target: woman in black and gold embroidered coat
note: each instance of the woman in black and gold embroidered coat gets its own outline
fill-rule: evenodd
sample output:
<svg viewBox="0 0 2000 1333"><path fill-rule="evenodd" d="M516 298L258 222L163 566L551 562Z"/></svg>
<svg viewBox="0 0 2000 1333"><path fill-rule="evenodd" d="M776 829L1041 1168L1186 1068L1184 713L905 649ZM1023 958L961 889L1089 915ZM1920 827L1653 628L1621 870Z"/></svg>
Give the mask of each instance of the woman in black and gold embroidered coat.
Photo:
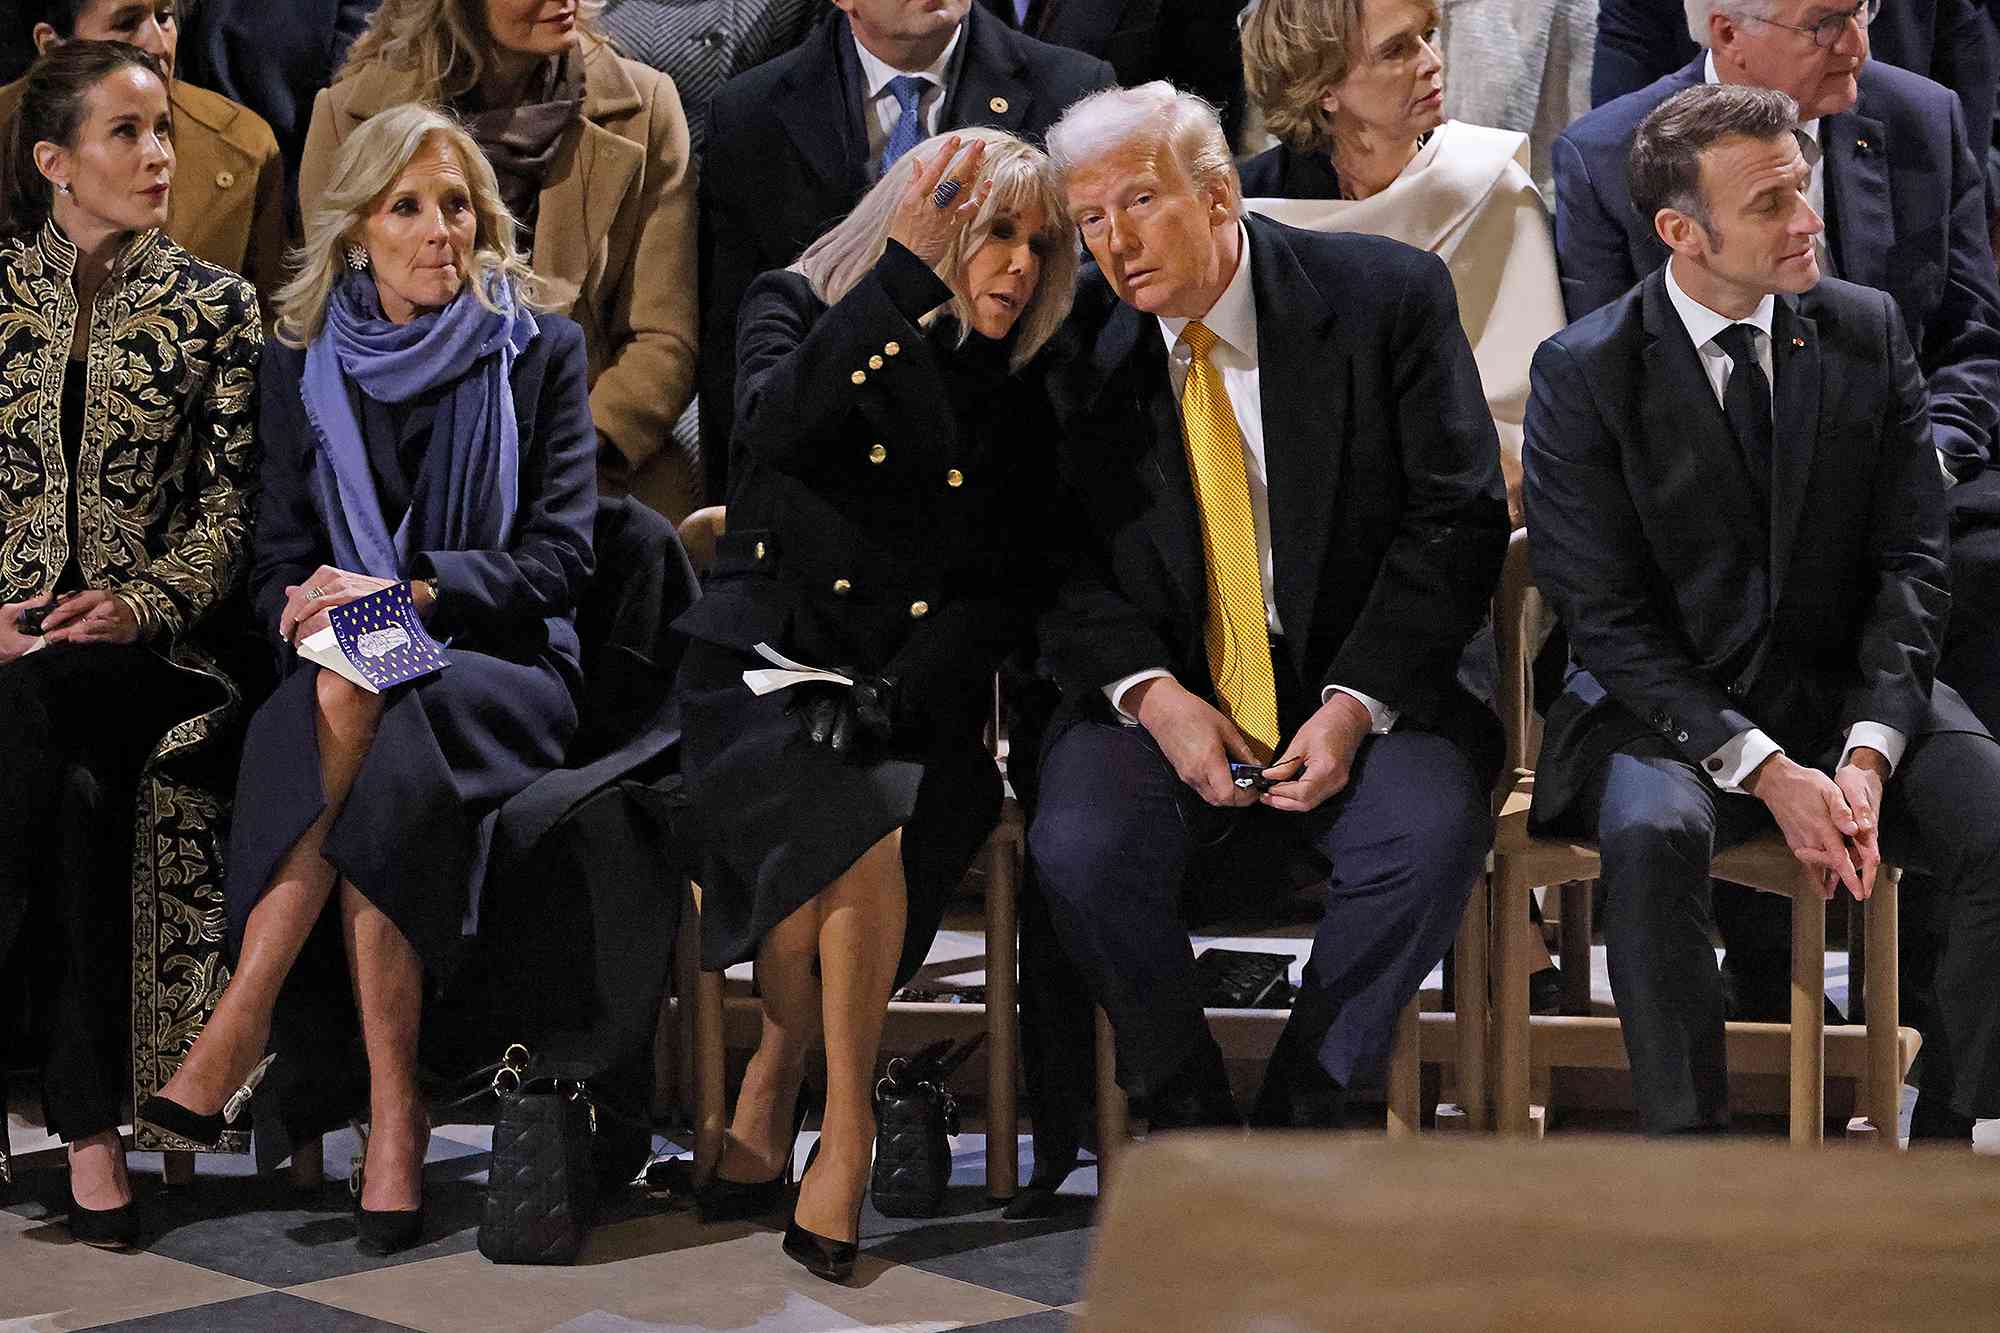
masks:
<svg viewBox="0 0 2000 1333"><path fill-rule="evenodd" d="M134 799L142 784L201 755L239 705L237 687L217 666L203 635L244 564L254 458L253 403L262 334L255 293L246 281L184 253L162 234L174 167L166 86L151 56L124 44L74 41L43 57L31 71L0 166L0 620L0 974L27 968L48 1044L43 1091L50 1129L69 1143L73 1234L89 1243L129 1243L135 1231L120 1137L129 1028L124 981L133 975L133 868L154 869L159 845L200 850L212 845L217 810L203 800L153 800L138 825L146 841L132 857ZM189 904L181 938L220 937L220 904ZM213 867L184 863L156 869L170 877L203 876ZM194 980L191 1018L198 1022L208 983Z"/></svg>

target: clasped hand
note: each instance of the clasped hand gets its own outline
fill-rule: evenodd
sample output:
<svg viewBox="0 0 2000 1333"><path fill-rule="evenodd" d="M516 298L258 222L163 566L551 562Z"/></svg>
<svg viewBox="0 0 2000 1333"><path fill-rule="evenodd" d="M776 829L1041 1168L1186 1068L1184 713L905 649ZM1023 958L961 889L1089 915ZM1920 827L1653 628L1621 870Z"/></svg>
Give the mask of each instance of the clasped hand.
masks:
<svg viewBox="0 0 2000 1333"><path fill-rule="evenodd" d="M1755 771L1745 787L1769 808L1791 850L1824 899L1832 897L1839 885L1844 885L1857 901L1869 899L1881 860L1878 839L1881 804L1887 761L1875 750L1861 746L1832 777L1776 753Z"/></svg>
<svg viewBox="0 0 2000 1333"><path fill-rule="evenodd" d="M792 687L786 711L798 718L803 736L812 743L825 746L844 756L868 746L886 746L892 738L901 717L900 686L894 677L862 674L848 668L834 668L838 674L848 677L854 684L845 686L822 682L810 682Z"/></svg>
<svg viewBox="0 0 2000 1333"><path fill-rule="evenodd" d="M1147 730L1181 779L1213 806L1241 807L1259 803L1286 812L1310 812L1343 790L1350 780L1355 757L1372 724L1366 708L1354 697L1337 691L1299 729L1277 759L1261 771L1272 784L1265 790L1237 787L1230 777L1229 762L1257 763L1257 756L1238 728L1218 710L1168 677L1155 677L1131 687L1122 703Z"/></svg>
<svg viewBox="0 0 2000 1333"><path fill-rule="evenodd" d="M49 603L44 598L0 605L0 664L11 661L34 649L38 637L49 643L86 644L130 644L138 641L139 624L129 605L109 590L93 589L61 596L43 619L41 637L22 632L18 622L22 612Z"/></svg>
<svg viewBox="0 0 2000 1333"><path fill-rule="evenodd" d="M279 636L295 648L299 643L328 625L328 609L354 601L394 585L395 581L346 571L322 565L304 583L285 587L286 602L281 612L278 628Z"/></svg>

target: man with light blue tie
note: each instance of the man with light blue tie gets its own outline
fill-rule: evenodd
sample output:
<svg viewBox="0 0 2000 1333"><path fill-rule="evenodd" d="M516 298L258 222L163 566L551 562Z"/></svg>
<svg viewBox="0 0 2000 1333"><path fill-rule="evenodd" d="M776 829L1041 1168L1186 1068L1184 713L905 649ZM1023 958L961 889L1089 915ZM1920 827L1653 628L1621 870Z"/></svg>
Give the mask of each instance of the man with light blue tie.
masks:
<svg viewBox="0 0 2000 1333"><path fill-rule="evenodd" d="M709 502L725 502L734 401L736 316L743 294L759 272L784 267L852 206L895 158L935 132L989 125L1037 142L1069 103L1116 80L1108 63L1024 36L968 0L834 0L825 20L795 49L728 82L710 104L700 202L702 298L701 436Z"/></svg>

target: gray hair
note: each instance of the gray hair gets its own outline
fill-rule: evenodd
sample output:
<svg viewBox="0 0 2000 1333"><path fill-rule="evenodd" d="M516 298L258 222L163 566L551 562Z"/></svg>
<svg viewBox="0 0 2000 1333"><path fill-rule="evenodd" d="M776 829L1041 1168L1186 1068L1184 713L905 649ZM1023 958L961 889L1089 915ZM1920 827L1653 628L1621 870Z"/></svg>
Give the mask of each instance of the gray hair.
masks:
<svg viewBox="0 0 2000 1333"><path fill-rule="evenodd" d="M1711 13L1720 12L1733 18L1750 18L1769 19L1775 11L1777 0L1684 0L1687 28L1690 36L1697 45L1706 51L1710 46L1709 32Z"/></svg>
<svg viewBox="0 0 2000 1333"><path fill-rule="evenodd" d="M967 190L991 179L991 195L934 266L934 273L952 289L951 301L926 314L919 323L927 328L947 307L958 321L961 344L972 330L972 309L958 278L964 263L986 243L1001 217L1020 214L1037 205L1042 209L1044 250L1040 276L1033 296L1019 317L1011 366L1016 370L1034 356L1059 329L1070 310L1079 260L1076 239L1054 168L1045 153L1013 135L994 129L969 127L952 132L967 145L976 140L986 143L977 181L967 183ZM900 157L846 217L809 246L789 268L805 277L817 297L831 306L839 301L876 265L885 250L892 220L918 169L946 146L950 133L932 137Z"/></svg>
<svg viewBox="0 0 2000 1333"><path fill-rule="evenodd" d="M1678 92L1655 108L1635 130L1627 164L1627 182L1638 217L1649 222L1663 209L1671 209L1697 220L1714 243L1716 238L1701 181L1702 154L1722 140L1736 135L1764 142L1793 134L1798 125L1795 100L1781 92L1744 85L1702 84Z"/></svg>
<svg viewBox="0 0 2000 1333"><path fill-rule="evenodd" d="M1104 89L1073 103L1047 134L1049 153L1064 178L1094 159L1133 143L1168 150L1197 190L1225 182L1233 217L1242 213L1241 188L1216 108L1201 98L1158 80L1137 87Z"/></svg>
<svg viewBox="0 0 2000 1333"><path fill-rule="evenodd" d="M513 285L516 301L531 308L539 305L542 285L517 247L517 224L501 197L493 169L471 136L450 116L426 104L408 103L379 112L355 130L341 147L325 189L304 218L304 241L289 257L295 275L276 293L278 340L294 347L305 347L323 328L327 304L344 270L344 246L355 240L375 201L389 188L427 143L440 139L452 150L466 176L477 224L471 283L476 298L489 309L495 309L489 290L495 275L504 275Z"/></svg>

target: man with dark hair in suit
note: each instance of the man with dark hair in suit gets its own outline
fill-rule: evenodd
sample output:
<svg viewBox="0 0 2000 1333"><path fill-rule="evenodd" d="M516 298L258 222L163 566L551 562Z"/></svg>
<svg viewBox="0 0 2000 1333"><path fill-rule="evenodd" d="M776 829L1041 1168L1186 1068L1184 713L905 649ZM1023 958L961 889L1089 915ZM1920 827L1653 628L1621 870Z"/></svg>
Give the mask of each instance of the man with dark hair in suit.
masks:
<svg viewBox="0 0 2000 1333"><path fill-rule="evenodd" d="M1279 896L1327 876L1326 904L1300 994L1251 1117L1259 1125L1338 1125L1347 1090L1381 1072L1398 1013L1448 947L1489 846L1498 721L1456 683L1456 665L1487 610L1509 531L1494 431L1445 265L1435 257L1381 237L1303 232L1242 212L1237 176L1215 115L1201 100L1156 83L1097 94L1072 108L1049 136L1073 216L1097 266L1083 278L1073 320L1082 348L1050 385L1063 431L1062 480L1073 505L1071 574L1043 636L1065 698L1046 745L1030 846L1060 936L1116 1030L1118 1080L1160 1127L1237 1121L1218 1048L1205 1025L1182 903Z"/></svg>
<svg viewBox="0 0 2000 1333"><path fill-rule="evenodd" d="M2000 291L1987 231L1985 177L1957 97L1931 81L1870 59L1869 7L1831 7L1822 0L1685 0L1690 33L1701 33L1709 49L1685 67L1582 117L1555 143L1557 253L1567 312L1572 321L1620 297L1669 254L1652 221L1634 206L1626 178L1626 155L1635 129L1648 113L1676 92L1708 82L1777 89L1798 103L1809 169L1808 199L1826 224L1816 243L1821 272L1892 294L1929 392L1931 438L1946 474L1968 493L1951 497L1954 514L1970 518L2000 431ZM1788 917L1781 899L1718 885L1714 910L1729 951L1726 968L1734 1018L1782 1021L1788 1012ZM2000 610L1978 547L1963 543L1953 551L1953 584L1962 594L1939 676L1965 688L2000 674L2000 643L1971 631ZM1921 984L1910 987L1912 1013L1921 1013ZM1905 932L1918 955L1925 931Z"/></svg>
<svg viewBox="0 0 2000 1333"><path fill-rule="evenodd" d="M1526 506L1537 582L1569 630L1574 667L1547 720L1531 819L1537 831L1598 839L1610 970L1643 1121L1651 1133L1715 1131L1728 1125L1723 1004L1706 907L1711 854L1776 824L1801 864L1802 892L1869 894L1882 856L1925 870L1946 900L1950 924L1939 965L1937 1034L1958 1077L1931 1118L1951 1118L1968 1141L1973 1117L2000 1115L2000 749L1934 668L1948 605L1944 492L1922 376L1894 302L1881 292L1820 276L1818 215L1790 97L1768 89L1696 85L1667 99L1640 124L1630 151L1631 203L1651 220L1672 258L1626 295L1545 342L1535 357L1526 427Z"/></svg>
<svg viewBox="0 0 2000 1333"><path fill-rule="evenodd" d="M1109 61L1123 87L1161 79L1200 96L1217 109L1233 149L1238 147L1245 102L1245 83L1238 34L1238 16L1246 0L979 0L980 4L1012 26L1044 42L1079 50Z"/></svg>
<svg viewBox="0 0 2000 1333"><path fill-rule="evenodd" d="M1983 147L1994 111L1997 50L1980 0L1875 0L1876 9L1864 7L1871 58L1934 80L1958 93L1972 137ZM1688 31L1691 13L1705 29L1709 5L1693 9L1680 0L1601 0L1598 11L1596 48L1591 74L1591 104L1594 108L1643 87L1698 58L1705 43L1697 43ZM1805 17L1811 20L1854 9L1853 0L1826 0ZM1757 0L1735 6L1744 13L1758 13Z"/></svg>
<svg viewBox="0 0 2000 1333"><path fill-rule="evenodd" d="M967 0L831 0L835 9L799 47L729 81L710 103L704 167L699 184L701 300L700 423L708 502L725 502L734 407L737 310L755 276L791 264L811 241L848 212L893 158L933 133L989 125L1037 142L1070 102L1115 80L1105 62L1025 37Z"/></svg>

